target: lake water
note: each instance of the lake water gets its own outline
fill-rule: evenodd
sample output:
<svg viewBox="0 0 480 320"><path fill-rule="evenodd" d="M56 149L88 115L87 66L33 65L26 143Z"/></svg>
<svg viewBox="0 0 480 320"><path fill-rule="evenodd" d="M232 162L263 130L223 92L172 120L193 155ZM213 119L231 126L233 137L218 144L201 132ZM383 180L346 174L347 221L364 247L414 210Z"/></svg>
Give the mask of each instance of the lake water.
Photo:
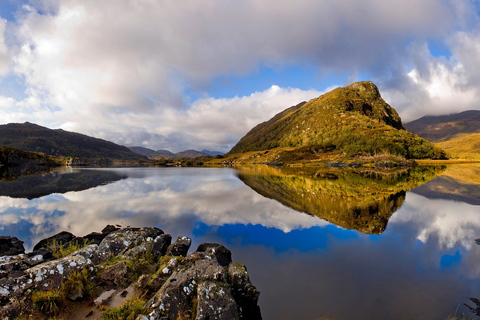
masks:
<svg viewBox="0 0 480 320"><path fill-rule="evenodd" d="M191 251L203 242L219 242L231 250L233 260L246 264L253 283L261 293L259 302L264 319L444 319L450 315L470 314L464 303L472 304L466 297L480 297L480 247L474 241L480 237L480 188L476 181L480 181L480 168L475 165L409 169L398 173L332 169L278 169L259 167L238 170L226 168L127 168L105 169L64 169L48 174L22 177L16 180L0 182L0 235L12 235L24 241L28 251L40 240L64 230L79 236L101 230L108 224L127 226L157 226L173 236L190 236L193 240Z"/></svg>

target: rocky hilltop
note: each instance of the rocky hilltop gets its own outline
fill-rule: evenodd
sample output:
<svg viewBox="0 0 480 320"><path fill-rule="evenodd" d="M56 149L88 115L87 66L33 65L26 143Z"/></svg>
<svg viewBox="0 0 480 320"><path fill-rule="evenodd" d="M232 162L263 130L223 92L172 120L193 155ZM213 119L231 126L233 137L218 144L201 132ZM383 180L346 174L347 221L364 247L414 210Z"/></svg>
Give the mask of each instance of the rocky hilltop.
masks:
<svg viewBox="0 0 480 320"><path fill-rule="evenodd" d="M96 158L123 160L146 160L146 158L131 151L126 147L115 144L115 143L81 134L58 129L54 130L31 123L27 122L22 124L18 123L12 123L4 125L0 125L0 146L7 146L27 151L36 152L40 152L48 155L87 159Z"/></svg>
<svg viewBox="0 0 480 320"><path fill-rule="evenodd" d="M25 254L22 242L16 238L0 236L0 319L7 319L86 319L135 319L139 320L170 319L261 319L260 309L257 304L259 293L251 283L244 264L232 262L230 250L219 244L208 243L200 244L196 251L187 255L192 239L181 237L171 244L172 236L157 228L127 228L121 229L108 225L101 233L95 233L79 238L68 232L63 232L39 242L31 253Z"/></svg>
<svg viewBox="0 0 480 320"><path fill-rule="evenodd" d="M445 154L442 150L431 143L405 130L402 125L402 121L396 111L383 100L378 89L373 83L367 81L354 83L344 88L338 88L319 97L290 108L278 114L268 121L258 125L245 135L232 149L227 155L237 154L254 151L263 151L278 148L303 148L314 147L313 153L333 153L342 154L348 157L383 154L397 155L409 159L431 158L436 159L445 158Z"/></svg>

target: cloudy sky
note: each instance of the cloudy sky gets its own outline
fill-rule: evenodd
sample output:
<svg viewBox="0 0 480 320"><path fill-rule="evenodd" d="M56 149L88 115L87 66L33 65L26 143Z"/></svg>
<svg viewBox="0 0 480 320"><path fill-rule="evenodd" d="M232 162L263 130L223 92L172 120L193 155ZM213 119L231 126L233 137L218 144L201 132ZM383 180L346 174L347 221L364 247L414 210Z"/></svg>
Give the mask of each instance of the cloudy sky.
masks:
<svg viewBox="0 0 480 320"><path fill-rule="evenodd" d="M377 84L385 100L401 114L404 123L428 114L446 114L480 107L477 101L480 94L480 1L466 0L298 0L292 1L246 0L0 0L0 123L28 121L49 127L79 132L130 146L139 145L154 149L168 149L175 152L191 148L227 151L252 127L288 107L317 96L333 88L361 80L370 80Z"/></svg>

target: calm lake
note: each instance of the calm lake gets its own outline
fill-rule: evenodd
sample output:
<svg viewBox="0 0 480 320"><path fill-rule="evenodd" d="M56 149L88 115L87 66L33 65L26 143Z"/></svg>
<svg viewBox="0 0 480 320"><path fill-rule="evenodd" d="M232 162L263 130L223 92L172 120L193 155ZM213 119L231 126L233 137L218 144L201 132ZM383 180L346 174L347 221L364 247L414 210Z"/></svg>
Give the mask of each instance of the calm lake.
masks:
<svg viewBox="0 0 480 320"><path fill-rule="evenodd" d="M475 243L480 234L480 167L476 165L454 165L449 167L422 167L406 169L393 173L387 170L373 172L365 169L277 169L265 167L253 167L240 170L225 168L154 168L64 169L47 174L21 177L17 180L0 182L0 235L11 235L23 240L28 252L40 240L64 230L79 236L102 230L108 223L124 226L157 226L174 237L187 236L193 238L191 252L202 242L219 242L231 250L233 260L246 264L253 283L261 293L259 302L264 319L444 319L450 315L471 314L463 304L472 304L467 297L480 297L480 246Z"/></svg>

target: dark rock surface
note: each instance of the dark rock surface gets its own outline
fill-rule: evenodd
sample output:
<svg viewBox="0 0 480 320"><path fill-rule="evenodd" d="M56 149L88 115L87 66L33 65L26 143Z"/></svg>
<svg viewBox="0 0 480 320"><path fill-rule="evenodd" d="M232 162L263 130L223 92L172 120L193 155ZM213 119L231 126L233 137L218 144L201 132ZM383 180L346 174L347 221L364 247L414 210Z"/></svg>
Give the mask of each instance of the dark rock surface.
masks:
<svg viewBox="0 0 480 320"><path fill-rule="evenodd" d="M179 256L186 256L187 253L191 245L191 241L192 240L187 237L181 236L182 237L178 237L176 241L168 247L166 254L168 255Z"/></svg>
<svg viewBox="0 0 480 320"><path fill-rule="evenodd" d="M12 319L21 314L32 314L36 312L32 299L32 292L70 289L63 294L70 301L85 301L86 297L95 301L96 296L88 296L85 288L77 285L72 286L71 277L85 272L89 274L88 279L101 291L98 295L109 290L123 290L127 287L135 288L135 295L145 300L144 313L139 315L136 319L255 319L262 319L258 305L259 293L251 283L246 268L241 264L232 262L230 250L219 244L205 243L199 245L197 250L187 255L192 240L187 237L178 237L175 243L171 244L172 237L157 228L104 228L104 239L98 244L90 244L62 258L54 259L48 249L39 249L31 253L6 256L0 256L0 319ZM67 243L73 239L82 239L65 232L41 241L36 247L42 248L53 239Z"/></svg>
<svg viewBox="0 0 480 320"><path fill-rule="evenodd" d="M0 236L0 256L7 256L21 254L25 252L25 250L23 244L24 242L15 237L5 236Z"/></svg>
<svg viewBox="0 0 480 320"><path fill-rule="evenodd" d="M69 232L63 231L61 232L48 238L42 240L34 246L33 251L40 250L38 249L44 248L44 249L48 247L48 245L55 241L58 243L65 244L75 239L75 235Z"/></svg>

